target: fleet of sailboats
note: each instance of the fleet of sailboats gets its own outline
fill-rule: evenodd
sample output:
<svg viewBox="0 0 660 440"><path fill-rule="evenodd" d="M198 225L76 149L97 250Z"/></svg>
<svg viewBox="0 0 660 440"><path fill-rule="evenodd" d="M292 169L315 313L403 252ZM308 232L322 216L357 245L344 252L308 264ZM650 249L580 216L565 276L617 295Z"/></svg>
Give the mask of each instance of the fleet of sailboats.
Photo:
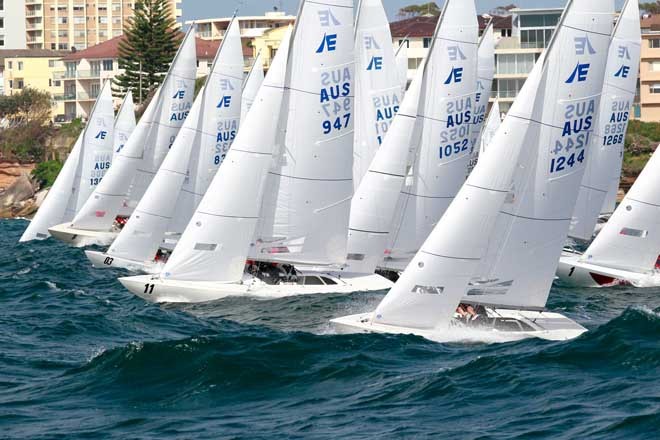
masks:
<svg viewBox="0 0 660 440"><path fill-rule="evenodd" d="M495 67L495 40L491 22L480 37L474 0L446 0L427 54L408 87L407 42L395 49L381 0L302 0L295 25L287 31L266 75L259 54L246 78L238 19L231 20L204 86L194 98L196 63L194 30L187 32L168 72L137 125L129 92L115 120L109 83L105 84L86 126L44 202L20 241L54 237L76 246L108 245L107 251L86 250L94 266L118 268L145 273L118 279L132 293L151 302L203 302L230 296L276 297L389 290L375 311L332 319L338 332L410 333L441 342L473 337L508 340L532 337L556 340L575 338L587 329L563 315L545 310L555 272L565 281L585 287L626 281L638 285L655 284L660 244L655 238L659 199L653 192L660 173L660 155L656 153L615 212L613 203L622 163L623 143L635 91L641 44L638 0L627 0L614 27L614 1L569 0L550 41L503 121L497 100L488 108ZM584 254L562 249L568 237L590 240L600 214L614 211L612 217Z"/></svg>

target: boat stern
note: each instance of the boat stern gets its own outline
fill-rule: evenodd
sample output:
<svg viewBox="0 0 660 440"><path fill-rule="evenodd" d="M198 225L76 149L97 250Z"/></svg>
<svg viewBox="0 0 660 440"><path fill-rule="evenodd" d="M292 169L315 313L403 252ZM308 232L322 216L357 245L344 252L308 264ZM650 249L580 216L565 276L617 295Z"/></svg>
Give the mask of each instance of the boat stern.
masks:
<svg viewBox="0 0 660 440"><path fill-rule="evenodd" d="M362 313L360 314L348 315L330 320L330 324L337 333L342 334L369 333L374 331L371 327L371 319L372 313Z"/></svg>
<svg viewBox="0 0 660 440"><path fill-rule="evenodd" d="M107 231L94 231L75 229L70 227L68 223L57 225L48 229L49 232L54 238L74 247L82 247L94 245L107 246L111 244L117 236L117 232Z"/></svg>

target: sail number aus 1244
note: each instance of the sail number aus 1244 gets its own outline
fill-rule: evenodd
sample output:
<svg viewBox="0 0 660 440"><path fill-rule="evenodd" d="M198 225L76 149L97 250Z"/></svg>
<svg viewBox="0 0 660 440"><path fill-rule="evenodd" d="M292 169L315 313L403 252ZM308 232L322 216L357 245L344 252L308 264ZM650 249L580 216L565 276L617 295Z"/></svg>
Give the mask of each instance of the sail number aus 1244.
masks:
<svg viewBox="0 0 660 440"><path fill-rule="evenodd" d="M575 152L567 156L559 156L555 158L552 158L550 165L550 173L560 172L573 167L578 163L583 163L585 154L583 148L579 153Z"/></svg>

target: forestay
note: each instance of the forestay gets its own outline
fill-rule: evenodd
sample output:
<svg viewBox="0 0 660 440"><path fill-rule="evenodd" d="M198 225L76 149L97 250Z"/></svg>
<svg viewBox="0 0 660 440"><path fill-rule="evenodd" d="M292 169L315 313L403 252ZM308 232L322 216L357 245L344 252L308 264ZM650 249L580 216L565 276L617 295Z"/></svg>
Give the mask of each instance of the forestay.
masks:
<svg viewBox="0 0 660 440"><path fill-rule="evenodd" d="M604 227L585 252L581 260L591 264L643 273L648 273L654 269L660 253L660 193L658 189L660 185L660 152L657 148L644 169Z"/></svg>
<svg viewBox="0 0 660 440"><path fill-rule="evenodd" d="M641 45L641 35L639 17L639 9L637 0L628 0L625 5L615 27L609 49L607 66L601 101L599 116L596 120L585 170L570 228L569 236L583 240L591 240L598 217L602 210L611 213L614 209L610 193L616 195L622 165L625 136L636 91Z"/></svg>
<svg viewBox="0 0 660 440"><path fill-rule="evenodd" d="M472 171L478 160L480 150L482 131L486 117L495 69L495 44L493 30L493 24L491 20L485 29L478 47L478 64L477 91L475 99L475 108L471 123L470 160L468 166L468 174Z"/></svg>
<svg viewBox="0 0 660 440"><path fill-rule="evenodd" d="M382 145L377 151L368 170L357 189L352 201L349 225L347 251L347 262L352 273L373 273L382 260L399 196L405 182L408 160L414 139L416 126L422 123L416 119L425 69L423 61L419 67L387 134Z"/></svg>
<svg viewBox="0 0 660 440"><path fill-rule="evenodd" d="M228 151L238 130L240 112L243 60L238 21L233 19L219 49L204 87L199 93L185 122L158 172L127 223L108 251L108 255L140 261L148 261L154 258L166 232L182 232L205 192L212 177Z"/></svg>
<svg viewBox="0 0 660 440"><path fill-rule="evenodd" d="M474 114L476 110L478 26L474 1L447 0L438 23L427 62L418 117L422 121L420 137L412 167L412 182L403 189L399 202L401 209L395 216L393 229L390 235L389 256L384 265L389 268L402 270L427 237L465 180L470 154L472 136L471 131Z"/></svg>
<svg viewBox="0 0 660 440"><path fill-rule="evenodd" d="M357 14L355 36L355 129L353 149L353 184L356 189L367 170L377 150L382 143L400 106L403 93L401 88L400 73L397 68L388 19L380 0L360 0Z"/></svg>
<svg viewBox="0 0 660 440"><path fill-rule="evenodd" d="M259 52L256 57L248 75L244 81L241 99L241 122L243 122L254 101L264 79L264 75L263 62L261 58L261 52Z"/></svg>
<svg viewBox="0 0 660 440"><path fill-rule="evenodd" d="M253 236L259 214L267 174L272 160L273 152L283 140L282 105L285 88L285 78L291 34L289 30L285 36L253 104L233 145L161 273L162 277L182 280L235 282L241 280L250 241Z"/></svg>
<svg viewBox="0 0 660 440"><path fill-rule="evenodd" d="M113 137L114 129L114 114L110 84L107 80L90 114L89 120L85 128L78 138L61 171L38 211L19 241L23 242L35 239L44 239L50 236L48 228L72 219L76 212L103 177L109 167L112 160Z"/></svg>
<svg viewBox="0 0 660 440"><path fill-rule="evenodd" d="M327 0L323 1L303 1L289 64L290 91L288 97L285 143L271 171L262 214L262 223L258 235L255 249L259 259L325 265L345 263L347 233L351 198L352 194L354 69L353 2L349 0Z"/></svg>
<svg viewBox="0 0 660 440"><path fill-rule="evenodd" d="M117 157L117 164L111 169L71 223L72 228L102 231L110 230L117 215L124 206L135 207L172 144L192 105L196 64L196 56L194 32L191 28L185 36L165 78L139 122L134 132Z"/></svg>
<svg viewBox="0 0 660 440"><path fill-rule="evenodd" d="M613 19L614 1L593 2L586 0L572 0L564 16L562 30L552 42L550 54L545 65L545 84L536 103L543 108L538 119L543 125L534 144L539 147L525 149L515 174L511 191L497 220L496 228L488 244L488 252L466 296L469 301L500 306L531 309L544 308L567 234L584 170L590 141L597 118Z"/></svg>

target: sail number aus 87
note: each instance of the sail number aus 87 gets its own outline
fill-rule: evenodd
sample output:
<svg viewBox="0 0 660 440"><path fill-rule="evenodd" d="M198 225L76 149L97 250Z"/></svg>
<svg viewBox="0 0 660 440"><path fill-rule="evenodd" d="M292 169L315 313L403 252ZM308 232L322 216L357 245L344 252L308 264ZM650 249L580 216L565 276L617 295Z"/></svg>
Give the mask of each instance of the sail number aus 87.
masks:
<svg viewBox="0 0 660 440"><path fill-rule="evenodd" d="M576 163L583 163L585 155L585 150L583 149L578 152L580 153L575 152L567 156L560 156L552 159L550 165L550 173L559 172L574 167Z"/></svg>

